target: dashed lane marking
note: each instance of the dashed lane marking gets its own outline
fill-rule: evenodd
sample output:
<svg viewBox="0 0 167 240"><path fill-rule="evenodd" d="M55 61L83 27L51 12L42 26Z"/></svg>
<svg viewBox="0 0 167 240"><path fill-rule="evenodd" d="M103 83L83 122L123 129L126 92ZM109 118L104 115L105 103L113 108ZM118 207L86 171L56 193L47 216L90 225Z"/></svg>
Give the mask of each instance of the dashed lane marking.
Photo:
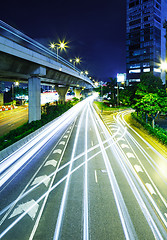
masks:
<svg viewBox="0 0 167 240"><path fill-rule="evenodd" d="M126 157L131 158L135 158L134 154L129 152L125 154L128 156Z"/></svg>
<svg viewBox="0 0 167 240"><path fill-rule="evenodd" d="M62 153L62 150L61 149L57 149L53 151L53 154L57 153L60 154Z"/></svg>
<svg viewBox="0 0 167 240"><path fill-rule="evenodd" d="M156 194L151 184L147 183L145 184L151 194L155 194L156 196Z"/></svg>
<svg viewBox="0 0 167 240"><path fill-rule="evenodd" d="M44 166L53 165L51 166L56 167L57 163L57 161L53 159L48 161L47 161Z"/></svg>
<svg viewBox="0 0 167 240"><path fill-rule="evenodd" d="M134 165L135 170L138 172L143 172L142 168L140 168L142 167L138 165Z"/></svg>
<svg viewBox="0 0 167 240"><path fill-rule="evenodd" d="M66 138L67 140L68 136L69 135L63 135L65 136L62 138Z"/></svg>
<svg viewBox="0 0 167 240"><path fill-rule="evenodd" d="M128 148L130 147L126 144L121 144L121 146L124 150L124 148Z"/></svg>
<svg viewBox="0 0 167 240"><path fill-rule="evenodd" d="M58 144L61 145L65 145L65 141L62 141Z"/></svg>

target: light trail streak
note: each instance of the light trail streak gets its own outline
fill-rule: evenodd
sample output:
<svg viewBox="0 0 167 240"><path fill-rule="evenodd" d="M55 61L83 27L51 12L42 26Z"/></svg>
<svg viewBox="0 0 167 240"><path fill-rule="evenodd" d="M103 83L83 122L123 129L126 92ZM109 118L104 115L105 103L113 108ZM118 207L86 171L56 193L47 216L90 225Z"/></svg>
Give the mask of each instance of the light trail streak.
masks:
<svg viewBox="0 0 167 240"><path fill-rule="evenodd" d="M152 231L154 236L156 236L156 239L160 239L163 240L163 238L158 228L151 215L147 207L147 206L150 208L149 209L152 209L149 203L141 191L139 192L134 182L136 182L136 178L137 179L140 185L149 198L150 199L152 200L150 195L143 185L137 174L133 167L130 164L129 168L130 167L129 169L127 168L127 164L125 164L124 160L119 156L121 156L121 152L120 149L118 149L117 145L112 145L112 149L111 150L115 155L118 162L128 182L141 209ZM153 214L156 219L156 221L159 226L164 234L165 236L164 230L162 227L162 226L158 219L154 213L153 209L152 212L152 216ZM100 118L99 120L99 123L105 133L105 134L107 138L109 134L105 128ZM125 158L126 158L128 164L128 160L126 156L126 155L122 157ZM132 176L132 171L136 177L135 179L133 175ZM97 117L98 119L98 116L95 111L96 118ZM131 172L129 174L130 169L129 171L130 168L131 169ZM142 199L146 199L144 203L144 200ZM143 195L142 197L139 195ZM147 205L145 204L146 201Z"/></svg>
<svg viewBox="0 0 167 240"><path fill-rule="evenodd" d="M12 223L0 234L0 238L1 238L11 229L20 221L21 221L24 216L26 216L27 213L32 210L33 207L37 204L51 192L57 187L64 181L65 181L69 175L71 175L76 171L81 168L81 167L85 165L85 162L83 162L70 172L70 174L68 175L68 174L58 181L56 184L52 186L50 190L45 192L37 201L36 199L36 203L29 208L23 213ZM36 188L46 180L44 178L42 181L33 187L24 194L18 200L17 198L18 202L20 200L27 195L33 190ZM1 215L6 211L14 204L16 204L16 200L9 205L3 210L0 213ZM87 162L88 162L93 159L99 154L102 152L100 151L99 151L88 159ZM50 177L55 174L56 171L53 172L53 173L48 176L49 177ZM105 148L106 149L110 147L110 145ZM75 160L79 159L76 156ZM126 132L125 130L124 135ZM115 144L113 143L112 143L110 144ZM58 173L58 170L57 171Z"/></svg>
<svg viewBox="0 0 167 240"><path fill-rule="evenodd" d="M39 187L39 185L43 184L43 182L47 179L45 178L42 180L37 184L30 189L20 197L18 198L2 210L0 211L0 215L1 215L5 212L14 204L15 204L26 196L38 187ZM56 172L58 172L62 170L70 164L70 160L69 162L65 164L61 167L46 177L48 178L52 177L55 173ZM105 150L109 148L111 145L115 144L124 137L126 133L126 128L122 136L119 138L114 142L113 142L106 147L105 146ZM84 152L80 154L73 159L73 161L75 161L79 159L80 158L85 155L85 152ZM88 149L87 153L88 153L95 149L99 147L99 144L97 144L97 145L89 149ZM99 151L87 160L89 161L95 157L102 152L100 151L102 150ZM104 141L103 140L103 144L107 143L107 142L111 141L111 140L114 136L114 135L108 139Z"/></svg>
<svg viewBox="0 0 167 240"><path fill-rule="evenodd" d="M69 122L73 120L76 116L87 103L87 102L91 100L89 98L85 100L76 105L72 108L70 109L60 117L50 124L49 123L47 128L46 128L26 144L14 153L7 158L2 161L1 160L0 169L0 174L1 172L0 181L0 188L16 171L17 173L18 169L22 167L36 152L45 144L62 128L69 124Z"/></svg>
<svg viewBox="0 0 167 240"><path fill-rule="evenodd" d="M126 239L138 239L132 222L130 217L126 206L124 201L120 190L116 179L113 171L110 164L108 157L101 140L100 135L97 128L95 120L94 120L91 111L91 118L93 122L94 127L98 141L100 145L101 151L106 168L110 182L115 201L119 215L120 219L123 229L124 234ZM96 118L101 124L101 121L97 114L96 117ZM103 131L107 131L103 123Z"/></svg>
<svg viewBox="0 0 167 240"><path fill-rule="evenodd" d="M88 133L87 135L88 129L88 111L87 109L86 118L85 135L85 168L84 181L85 179L84 184L85 182L84 187L84 225L83 236L83 240L87 240L89 239L88 224L88 166L87 162L88 164L87 153L87 147L88 141L87 143L88 137Z"/></svg>
<svg viewBox="0 0 167 240"><path fill-rule="evenodd" d="M85 107L84 110L81 115L78 125L76 134L73 147L70 163L65 186L63 194L63 197L61 203L57 220L56 228L55 230L53 239L56 240L58 240L60 232L61 225L62 223L62 219L64 214L64 210L66 202L67 197L67 193L69 185L70 178L72 170L73 163L74 161L74 157L76 150L79 134L81 127L81 125L83 118L85 110Z"/></svg>
<svg viewBox="0 0 167 240"><path fill-rule="evenodd" d="M49 187L48 190L48 194L45 196L44 201L40 210L40 213L39 213L36 221L34 225L33 229L29 238L29 240L33 240L35 233L39 224L39 222L40 220L45 206L50 193L50 191L54 181L57 174L57 171L56 172L55 170L55 174L54 174ZM69 135L64 147L63 151L59 160L59 162L56 169L57 170L59 170L58 169L60 165L65 152L67 146L72 132L75 124L75 121ZM59 142L56 144L58 145L60 141L59 139ZM62 137L63 139L63 136Z"/></svg>
<svg viewBox="0 0 167 240"><path fill-rule="evenodd" d="M49 176L48 176L41 181L32 188L30 189L26 192L25 191L29 186L31 184L32 180L38 173L48 159L52 153L52 150L50 153L47 157L45 161L44 160L44 164L40 166L40 167L33 177L33 178L31 178L27 185L16 200L14 201L5 208L2 211L1 209L0 215L1 215L7 211L9 208L9 210L4 216L1 220L0 223L1 226L2 224L10 213L16 204L22 199L34 190L41 184L45 182L44 181L49 177L50 178L58 173L57 172L57 171L59 167L61 161L65 150L69 141L72 131L74 127L75 122L74 121L72 128L72 129L69 135L69 138L68 138L62 154L58 164L55 171ZM65 132L62 136L62 137L57 143L54 147L53 149L55 149L63 137L66 133Z"/></svg>
<svg viewBox="0 0 167 240"><path fill-rule="evenodd" d="M145 173L153 186L154 186L154 188L158 194L161 200L167 209L167 204L164 198L157 187L152 179L149 175L147 171L142 163L131 146L128 140L126 138L126 140L129 145L129 146L133 152L136 158L142 167L145 172ZM167 229L167 222L163 215L159 209L157 205L146 189L145 188L146 193L153 205L156 210L162 221L166 227ZM127 133L130 138L132 141L141 152L151 165L152 165L149 160L147 156L148 156L149 156L150 160L151 158L147 153L141 146L134 138L130 133ZM132 168L133 170L133 168L130 162L127 160L131 166ZM143 186L143 184L140 180L140 184L142 184ZM146 157L145 152L147 155ZM153 162L153 159L152 160Z"/></svg>

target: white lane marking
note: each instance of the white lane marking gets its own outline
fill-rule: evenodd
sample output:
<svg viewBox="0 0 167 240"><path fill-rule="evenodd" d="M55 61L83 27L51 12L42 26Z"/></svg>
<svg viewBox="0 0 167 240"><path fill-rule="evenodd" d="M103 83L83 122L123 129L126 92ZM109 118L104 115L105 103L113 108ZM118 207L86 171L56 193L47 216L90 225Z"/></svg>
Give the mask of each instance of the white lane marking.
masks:
<svg viewBox="0 0 167 240"><path fill-rule="evenodd" d="M142 168L140 168L142 167L138 165L134 165L135 170L138 172L143 172Z"/></svg>
<svg viewBox="0 0 167 240"><path fill-rule="evenodd" d="M62 137L67 139L68 137L68 135L64 135L66 136Z"/></svg>
<svg viewBox="0 0 167 240"><path fill-rule="evenodd" d="M65 145L65 141L62 141L58 144L61 145Z"/></svg>
<svg viewBox="0 0 167 240"><path fill-rule="evenodd" d="M124 148L128 148L130 147L126 144L121 144L121 146L124 150Z"/></svg>
<svg viewBox="0 0 167 240"><path fill-rule="evenodd" d="M109 129L112 131L116 131L117 129L118 128L113 128L113 127Z"/></svg>
<svg viewBox="0 0 167 240"><path fill-rule="evenodd" d="M100 171L103 173L107 173L107 170L104 169Z"/></svg>
<svg viewBox="0 0 167 240"><path fill-rule="evenodd" d="M91 132L91 127L90 130Z"/></svg>
<svg viewBox="0 0 167 240"><path fill-rule="evenodd" d="M27 211L32 205L34 205L32 209L26 213L31 217L31 218L33 221L35 217L39 206L40 205L36 203L35 200L31 200L31 201L21 204L16 208L10 216L9 219L18 215L22 213Z"/></svg>
<svg viewBox="0 0 167 240"><path fill-rule="evenodd" d="M60 154L62 153L62 150L61 149L57 149L53 151L53 154L57 153Z"/></svg>
<svg viewBox="0 0 167 240"><path fill-rule="evenodd" d="M51 166L56 167L57 163L57 161L53 159L52 160L48 160L45 164L44 166L46 166L53 165Z"/></svg>
<svg viewBox="0 0 167 240"><path fill-rule="evenodd" d="M147 183L145 184L151 194L155 194L156 196L156 194L151 184Z"/></svg>
<svg viewBox="0 0 167 240"><path fill-rule="evenodd" d="M93 141L91 141L91 144L93 148Z"/></svg>
<svg viewBox="0 0 167 240"><path fill-rule="evenodd" d="M48 175L42 175L44 176L40 176L34 179L33 183L30 185L32 186L37 184L41 182L43 182L46 187L47 187L50 181L50 177L46 176Z"/></svg>
<svg viewBox="0 0 167 240"><path fill-rule="evenodd" d="M167 219L167 213L164 213L164 214Z"/></svg>
<svg viewBox="0 0 167 240"><path fill-rule="evenodd" d="M95 182L97 183L98 182L97 177L97 171L95 169Z"/></svg>
<svg viewBox="0 0 167 240"><path fill-rule="evenodd" d="M125 154L128 156L126 157L131 158L135 158L134 154L129 152Z"/></svg>

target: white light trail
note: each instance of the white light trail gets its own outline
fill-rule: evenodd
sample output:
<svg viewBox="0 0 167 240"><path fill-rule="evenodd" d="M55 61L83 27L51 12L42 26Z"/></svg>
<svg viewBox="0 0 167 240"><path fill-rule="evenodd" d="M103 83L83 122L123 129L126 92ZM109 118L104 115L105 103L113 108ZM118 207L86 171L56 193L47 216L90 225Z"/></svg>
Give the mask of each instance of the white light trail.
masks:
<svg viewBox="0 0 167 240"><path fill-rule="evenodd" d="M15 152L5 159L0 163L0 187L16 172L37 152L41 149L41 147L45 145L58 131L68 125L77 115L90 100L90 98L87 98L87 99L79 103L65 113L61 116L51 123L47 125L47 126L44 130L40 132L32 139L27 143L25 144Z"/></svg>
<svg viewBox="0 0 167 240"><path fill-rule="evenodd" d="M70 178L72 170L73 163L74 161L74 157L77 145L79 134L81 127L81 125L83 118L85 110L85 107L84 110L81 115L78 125L76 134L74 142L74 144L71 157L70 164L67 176L67 178L65 186L61 203L57 220L56 228L55 230L53 239L56 240L58 240L60 232L61 224L62 224L62 220L64 212L65 205L66 203L67 193L69 185Z"/></svg>
<svg viewBox="0 0 167 240"><path fill-rule="evenodd" d="M83 240L87 240L89 239L88 224L88 166L87 162L88 164L87 153L87 147L88 141L87 143L88 137L88 111L87 109L86 118L85 135L85 166L84 183L84 223L83 236Z"/></svg>
<svg viewBox="0 0 167 240"><path fill-rule="evenodd" d="M132 190L145 217L152 231L154 236L156 236L157 239L163 239L163 238L157 226L150 213L147 206L150 206L150 205L147 200L144 196L142 192L140 190L140 194L135 184L136 180L137 179L140 185L151 201L153 204L155 208L156 206L156 205L152 198L144 186L131 164L129 164L129 168L128 168L126 163L130 163L129 162L125 154L124 154L123 158L126 158L127 161L126 162L121 158L123 151L121 148L118 149L117 145L112 145L112 151L115 155L118 162L123 171L126 178L130 185ZM100 119L99 118L99 123L104 130L107 138L109 134L102 123ZM156 219L162 231L163 233L163 229L161 225L158 221L158 219ZM162 214L159 212L160 215L162 220L164 220ZM134 177L131 173L132 171L135 176L135 179ZM152 214L156 217L154 213L154 211L152 211ZM99 116L95 113L96 116L98 117ZM131 172L129 172L129 169L131 169ZM143 199L145 199L145 203L144 200ZM142 198L141 196L142 194Z"/></svg>
<svg viewBox="0 0 167 240"><path fill-rule="evenodd" d="M90 112L97 138L100 145L101 151L106 168L112 190L117 208L122 226L123 227L123 231L126 239L130 240L131 239L138 239L132 222L130 217L126 206L124 201L120 190L116 179L113 171L110 164L107 154L105 150L97 128L95 120L94 120L91 112ZM99 123L101 121L95 111L94 112L96 116L96 120L97 118ZM107 131L103 123L103 128L104 134L106 130Z"/></svg>
<svg viewBox="0 0 167 240"><path fill-rule="evenodd" d="M23 194L10 204L2 210L0 211L0 215L1 215L8 210L11 206L15 204L26 196L42 184L46 179L43 179L43 180L33 187ZM48 176L48 177L52 177L55 173L55 172L59 172L60 171L66 167L70 164L70 160L69 162L65 164L61 167L49 175ZM125 131L121 138L120 137L117 141L113 142L106 147L104 148L107 149L112 145L116 143L120 139L126 134L126 131ZM84 152L80 154L74 158L74 162L75 161L82 157L83 155L84 157L85 152ZM91 160L99 154L101 153L101 150L99 151L95 154L91 156L88 160L89 161ZM88 153L97 148L98 146L99 148L99 144L97 144L97 145L89 149L87 153ZM103 144L107 143L108 142L112 139L112 137L108 139L103 142ZM82 164L81 164L80 167L84 165ZM114 138L114 135L113 136Z"/></svg>

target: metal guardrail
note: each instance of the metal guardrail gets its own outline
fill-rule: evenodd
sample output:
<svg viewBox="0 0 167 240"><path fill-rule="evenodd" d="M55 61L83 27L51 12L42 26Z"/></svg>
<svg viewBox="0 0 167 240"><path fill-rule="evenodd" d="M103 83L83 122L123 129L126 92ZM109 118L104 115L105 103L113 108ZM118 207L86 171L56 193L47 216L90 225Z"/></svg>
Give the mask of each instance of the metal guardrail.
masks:
<svg viewBox="0 0 167 240"><path fill-rule="evenodd" d="M0 21L0 35L5 37L29 49L48 57L53 59L66 66L67 66L75 71L76 71L80 76L82 71L75 67L74 66L74 65L63 58L52 51L36 41L32 39L23 33L9 25L1 20ZM85 78L85 79L93 84L88 77L87 77L83 74L82 74Z"/></svg>

